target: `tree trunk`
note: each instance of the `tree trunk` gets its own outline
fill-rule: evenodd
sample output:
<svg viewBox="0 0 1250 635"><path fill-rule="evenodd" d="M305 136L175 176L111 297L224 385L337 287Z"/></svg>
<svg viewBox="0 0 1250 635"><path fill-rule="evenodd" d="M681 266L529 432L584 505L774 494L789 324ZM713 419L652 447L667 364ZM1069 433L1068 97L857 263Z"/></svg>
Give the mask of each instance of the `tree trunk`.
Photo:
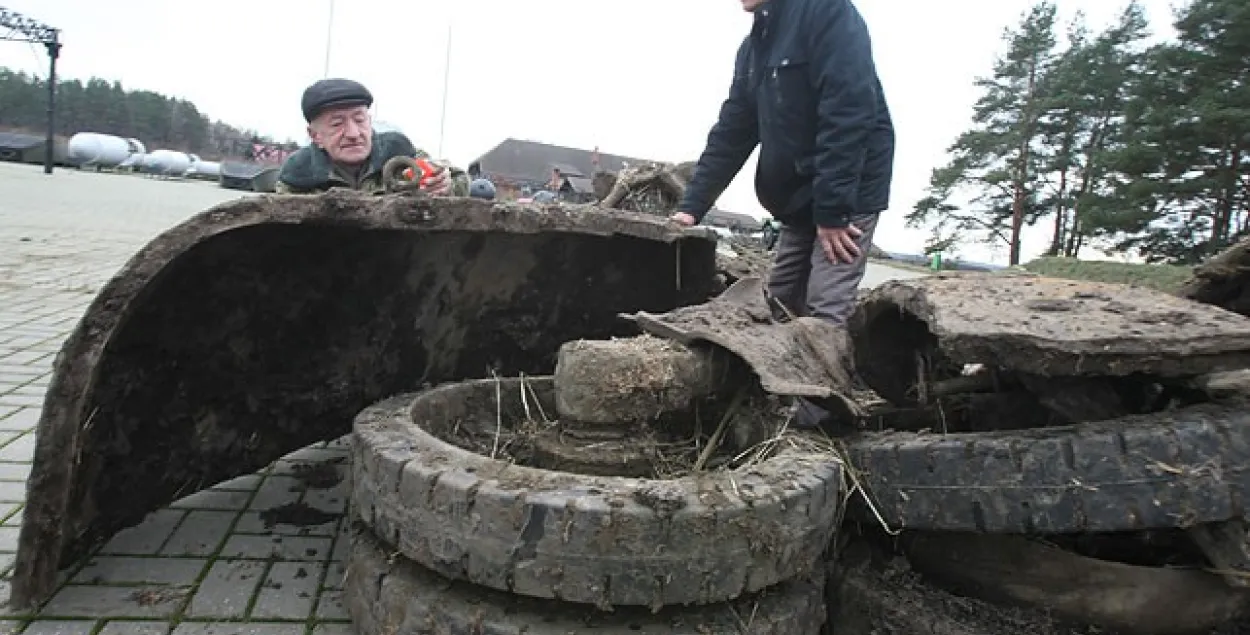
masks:
<svg viewBox="0 0 1250 635"><path fill-rule="evenodd" d="M1035 117L1036 84L1039 61L1035 58L1029 73L1028 88L1028 101L1025 108L1025 127L1022 131L1017 170L1015 179L1012 208L1012 227L1011 231L1009 265L1014 266L1020 264L1021 248L1021 235L1024 217L1024 206L1028 192L1028 180L1030 153L1030 144L1032 140Z"/></svg>

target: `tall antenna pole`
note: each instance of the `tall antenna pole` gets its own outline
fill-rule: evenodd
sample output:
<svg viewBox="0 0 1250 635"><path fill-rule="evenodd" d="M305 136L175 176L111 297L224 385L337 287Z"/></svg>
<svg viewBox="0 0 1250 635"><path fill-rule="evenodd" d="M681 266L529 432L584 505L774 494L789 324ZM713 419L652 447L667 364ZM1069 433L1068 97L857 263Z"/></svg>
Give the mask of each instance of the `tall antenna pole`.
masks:
<svg viewBox="0 0 1250 635"><path fill-rule="evenodd" d="M328 78L331 55L331 43L333 27L334 13L334 0L329 0L329 12L327 24L327 29L325 47L325 56L323 78Z"/></svg>
<svg viewBox="0 0 1250 635"><path fill-rule="evenodd" d="M447 114L448 92L450 72L450 64L452 41L452 23L449 17L447 40L447 46L445 54L445 68L442 101L442 107L438 148L438 155L440 159L444 157L443 150L444 146L445 128Z"/></svg>

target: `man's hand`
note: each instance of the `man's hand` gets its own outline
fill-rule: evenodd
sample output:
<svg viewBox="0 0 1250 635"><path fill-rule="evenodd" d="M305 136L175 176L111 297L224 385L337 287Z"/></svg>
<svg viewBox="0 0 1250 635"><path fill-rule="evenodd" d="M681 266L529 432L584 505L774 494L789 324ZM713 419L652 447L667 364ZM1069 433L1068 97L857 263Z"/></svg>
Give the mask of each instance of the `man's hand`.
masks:
<svg viewBox="0 0 1250 635"><path fill-rule="evenodd" d="M697 222L694 216L685 212L678 212L670 216L670 220L686 227L694 226Z"/></svg>
<svg viewBox="0 0 1250 635"><path fill-rule="evenodd" d="M852 224L846 227L838 228L817 227L817 239L824 253L831 263L836 264L840 262L850 264L860 257L861 252L855 240L862 236L863 232Z"/></svg>
<svg viewBox="0 0 1250 635"><path fill-rule="evenodd" d="M450 177L450 170L444 166L438 173L432 176L424 183L420 184L420 191L432 196L448 196L452 191L452 181Z"/></svg>

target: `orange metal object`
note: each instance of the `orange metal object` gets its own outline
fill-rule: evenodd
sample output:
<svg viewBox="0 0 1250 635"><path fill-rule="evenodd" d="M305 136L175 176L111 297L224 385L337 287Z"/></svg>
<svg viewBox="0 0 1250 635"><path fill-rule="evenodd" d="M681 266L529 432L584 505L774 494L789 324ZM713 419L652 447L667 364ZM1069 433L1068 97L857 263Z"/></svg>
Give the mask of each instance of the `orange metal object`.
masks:
<svg viewBox="0 0 1250 635"><path fill-rule="evenodd" d="M418 182L423 185L427 183L442 170L427 159L415 159L417 166L422 170L422 174ZM406 168L402 173L403 177L408 180L417 180L413 168Z"/></svg>

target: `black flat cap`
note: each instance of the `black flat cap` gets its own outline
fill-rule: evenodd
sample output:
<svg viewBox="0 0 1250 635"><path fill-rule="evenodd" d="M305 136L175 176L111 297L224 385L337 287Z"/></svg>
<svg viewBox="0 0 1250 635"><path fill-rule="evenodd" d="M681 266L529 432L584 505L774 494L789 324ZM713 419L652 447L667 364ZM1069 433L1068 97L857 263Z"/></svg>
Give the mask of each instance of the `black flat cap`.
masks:
<svg viewBox="0 0 1250 635"><path fill-rule="evenodd" d="M320 113L331 107L364 105L369 107L373 102L373 98L370 92L361 84L350 79L321 79L304 90L302 100L302 108L305 119L310 122Z"/></svg>

